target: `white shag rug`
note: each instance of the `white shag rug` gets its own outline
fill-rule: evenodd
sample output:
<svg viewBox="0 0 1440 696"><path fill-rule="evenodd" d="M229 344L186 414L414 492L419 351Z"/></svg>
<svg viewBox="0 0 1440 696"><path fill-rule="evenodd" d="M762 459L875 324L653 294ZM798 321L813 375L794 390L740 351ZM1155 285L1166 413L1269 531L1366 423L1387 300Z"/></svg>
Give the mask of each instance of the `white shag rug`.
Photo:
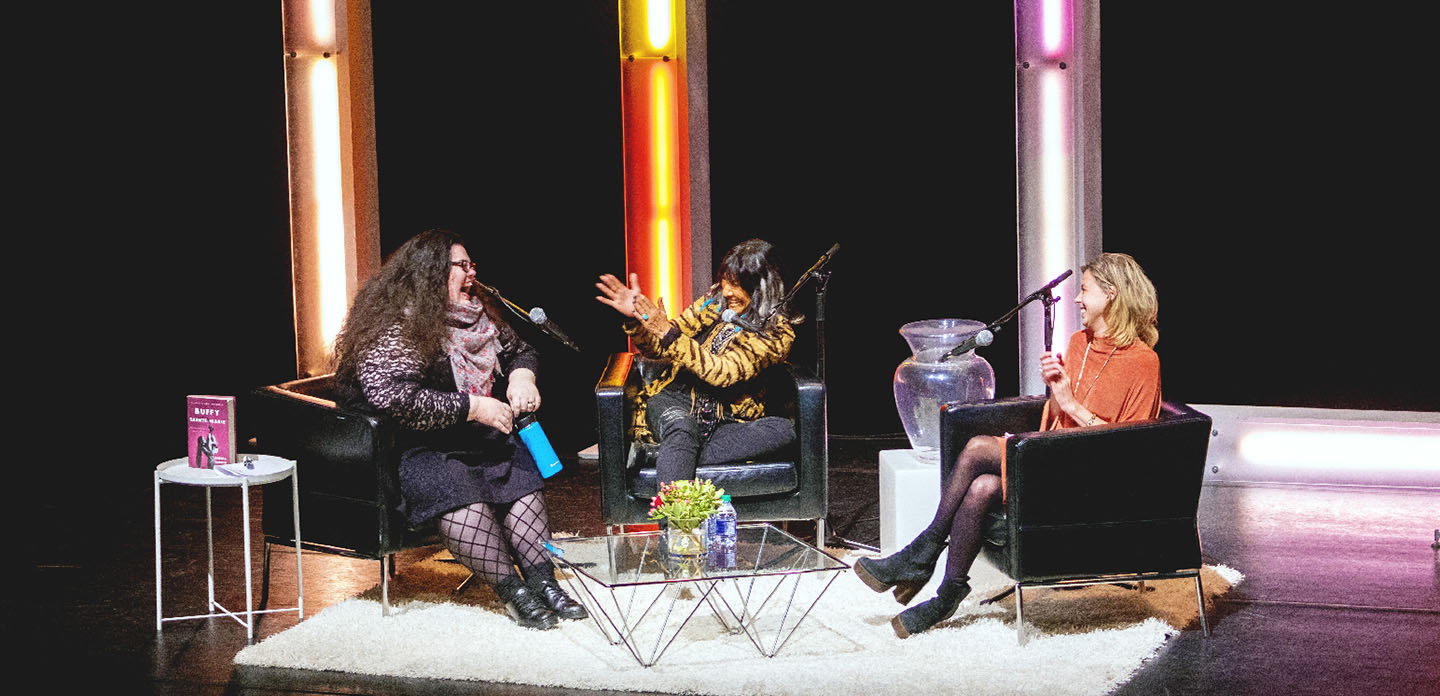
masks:
<svg viewBox="0 0 1440 696"><path fill-rule="evenodd" d="M977 605L998 588L977 587L954 617L931 630L903 641L895 637L889 621L902 608L889 594L873 593L848 571L842 572L773 659L764 657L744 634L727 635L703 605L653 667L643 667L623 646L608 644L593 621L563 622L557 630L535 631L515 626L489 588L475 588L451 600L445 591L464 573L432 561L429 570L403 569L400 578L429 587L392 587L392 614L384 618L376 601L364 596L342 602L237 654L236 664L410 677L514 683L573 688L720 695L783 694L827 696L844 693L912 695L918 693L1101 695L1123 683L1179 629L1197 620L1193 580L1167 580L1148 583L1146 592L1106 585L1063 591L1033 590L1025 594L1027 644L1018 646L1012 597L988 606ZM1208 602L1241 581L1241 573L1223 566L1207 566L1202 577ZM808 607L823 583L823 574L813 574L801 584L795 606ZM679 612L693 607L693 597L679 601ZM857 553L843 558L852 565Z"/></svg>

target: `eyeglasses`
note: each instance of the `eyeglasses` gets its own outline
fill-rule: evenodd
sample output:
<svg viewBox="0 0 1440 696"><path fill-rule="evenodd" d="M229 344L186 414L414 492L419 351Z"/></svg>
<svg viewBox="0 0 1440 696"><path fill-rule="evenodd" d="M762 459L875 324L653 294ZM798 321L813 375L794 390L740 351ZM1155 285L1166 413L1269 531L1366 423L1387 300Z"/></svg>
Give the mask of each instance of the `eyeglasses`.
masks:
<svg viewBox="0 0 1440 696"><path fill-rule="evenodd" d="M449 265L460 267L462 271L469 272L470 270L478 267L476 264L468 260L451 261Z"/></svg>

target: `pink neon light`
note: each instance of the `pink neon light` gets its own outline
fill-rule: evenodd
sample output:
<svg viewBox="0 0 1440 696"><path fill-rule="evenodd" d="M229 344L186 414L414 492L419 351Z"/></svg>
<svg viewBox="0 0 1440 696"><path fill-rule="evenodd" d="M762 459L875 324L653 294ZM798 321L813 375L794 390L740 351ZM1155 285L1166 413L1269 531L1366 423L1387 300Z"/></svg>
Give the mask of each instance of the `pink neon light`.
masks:
<svg viewBox="0 0 1440 696"><path fill-rule="evenodd" d="M1070 24L1070 17L1072 9L1072 0L1042 0L1041 6L1042 42L1044 51L1048 57L1057 57L1066 49L1065 30Z"/></svg>

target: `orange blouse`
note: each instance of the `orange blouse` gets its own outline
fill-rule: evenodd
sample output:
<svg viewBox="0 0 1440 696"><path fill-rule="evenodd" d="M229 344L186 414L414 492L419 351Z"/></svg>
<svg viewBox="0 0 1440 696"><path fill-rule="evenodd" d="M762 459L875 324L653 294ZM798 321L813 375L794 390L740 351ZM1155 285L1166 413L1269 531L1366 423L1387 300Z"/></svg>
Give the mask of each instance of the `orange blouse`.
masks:
<svg viewBox="0 0 1440 696"><path fill-rule="evenodd" d="M1160 359L1151 347L1138 339L1123 348L1117 348L1102 336L1091 341L1083 330L1073 333L1064 354L1064 364L1077 400L1094 415L1109 423L1146 420L1158 417L1161 405ZM1046 402L1042 419L1042 431L1080 425L1057 408L1052 408L1053 399Z"/></svg>

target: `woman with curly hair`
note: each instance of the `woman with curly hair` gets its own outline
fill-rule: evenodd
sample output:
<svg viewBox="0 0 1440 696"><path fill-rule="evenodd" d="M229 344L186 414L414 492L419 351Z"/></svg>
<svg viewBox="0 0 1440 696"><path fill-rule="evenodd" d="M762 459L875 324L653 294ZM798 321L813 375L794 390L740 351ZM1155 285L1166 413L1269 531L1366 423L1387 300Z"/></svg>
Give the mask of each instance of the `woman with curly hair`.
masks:
<svg viewBox="0 0 1440 696"><path fill-rule="evenodd" d="M1071 335L1065 354L1046 352L1040 359L1040 372L1051 393L1043 411L1040 428L1044 430L1153 419L1159 415L1161 404L1159 359L1152 347L1158 340L1156 291L1136 260L1125 254L1105 253L1082 268L1081 288L1075 300L1083 328ZM980 549L985 512L1002 500L1001 465L1005 444L1003 437L975 436L963 448L931 524L906 547L886 558L860 558L855 565L856 576L878 593L894 588L894 597L906 605L932 577L940 553L948 548L947 564L936 596L893 617L892 626L901 639L925 630L953 615L970 590L968 572Z"/></svg>
<svg viewBox="0 0 1440 696"><path fill-rule="evenodd" d="M523 626L542 629L555 628L558 618L585 619L587 611L560 589L543 545L551 536L538 466L512 429L515 416L540 408L537 354L501 317L497 307L478 290L474 265L460 236L447 230L430 230L413 237L396 250L357 295L336 342L337 382L346 392L348 405L383 415L399 426L401 511L413 527L435 521L448 549L462 563L497 590L513 620Z"/></svg>
<svg viewBox="0 0 1440 696"><path fill-rule="evenodd" d="M658 439L657 485L694 477L697 465L741 461L783 448L795 440L795 426L789 418L765 414L763 386L758 378L767 368L786 361L795 337L792 325L802 320L782 306L785 290L774 245L762 240L751 239L734 247L721 259L713 286L673 320L667 317L663 299L653 302L641 292L637 274L631 274L628 287L611 274L600 275L598 300L625 316L623 327L643 356L669 360L662 373L644 386L633 427L640 439ZM764 331L763 336L722 320L722 312L727 309Z"/></svg>

